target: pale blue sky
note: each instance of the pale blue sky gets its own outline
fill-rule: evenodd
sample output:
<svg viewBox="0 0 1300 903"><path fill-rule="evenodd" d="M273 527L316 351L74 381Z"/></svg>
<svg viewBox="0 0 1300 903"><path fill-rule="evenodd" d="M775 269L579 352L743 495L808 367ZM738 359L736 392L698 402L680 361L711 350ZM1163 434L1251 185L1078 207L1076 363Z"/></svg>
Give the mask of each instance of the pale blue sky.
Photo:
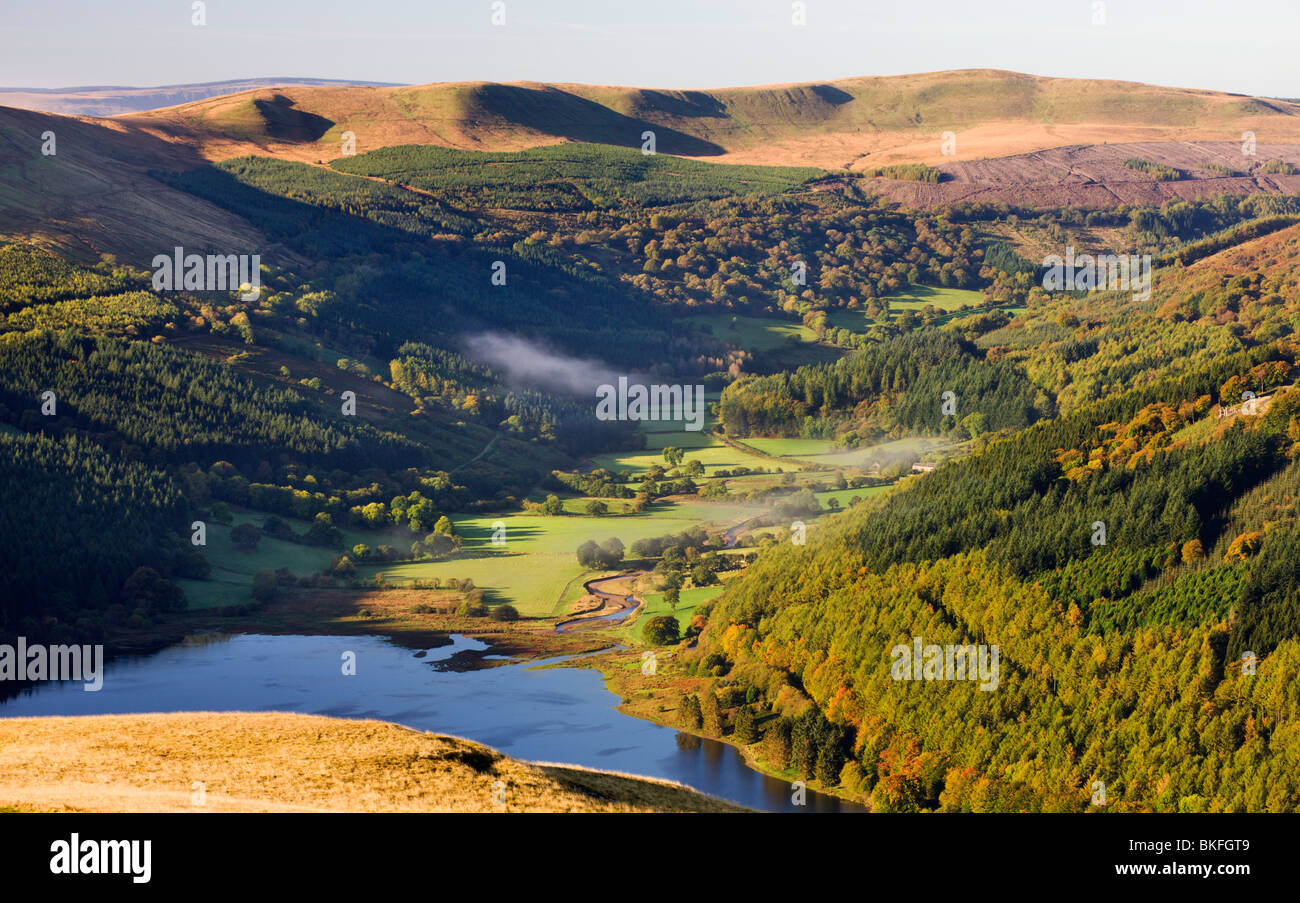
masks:
<svg viewBox="0 0 1300 903"><path fill-rule="evenodd" d="M791 25L791 0L506 0L506 26L491 25L493 0L207 0L207 26L191 26L191 0L0 0L0 85L42 87L103 84L160 85L261 76L298 76L416 83L457 80L529 80L701 88L977 67L1010 69L1044 75L1111 78L1277 96L1300 97L1300 74L1295 47L1300 35L1300 0L1106 0L1106 25L1092 25L1094 0L806 0L807 26Z"/></svg>

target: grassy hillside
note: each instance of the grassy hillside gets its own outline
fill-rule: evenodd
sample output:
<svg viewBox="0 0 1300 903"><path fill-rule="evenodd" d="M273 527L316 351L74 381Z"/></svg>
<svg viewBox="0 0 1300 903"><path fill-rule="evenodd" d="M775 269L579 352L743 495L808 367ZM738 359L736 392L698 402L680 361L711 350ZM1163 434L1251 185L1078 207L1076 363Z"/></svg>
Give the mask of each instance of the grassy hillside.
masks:
<svg viewBox="0 0 1300 903"><path fill-rule="evenodd" d="M345 130L355 133L359 152L406 143L470 149L513 150L565 141L581 141L640 148L644 129L655 129L659 152L683 156L733 158L735 162L800 164L836 169L855 164L875 166L900 160L944 161L938 138L943 130L959 130L963 156L995 156L1075 143L1221 138L1251 127L1261 140L1296 140L1295 104L1214 92L1110 81L1046 78L995 70L966 70L899 76L855 78L826 83L760 86L700 91L581 85L451 83L385 88L287 86L249 91L123 118L203 145L206 154L218 160L263 148L299 160L337 158Z"/></svg>
<svg viewBox="0 0 1300 903"><path fill-rule="evenodd" d="M559 765L532 764L507 757L487 747L453 737L425 733L388 723L280 713L178 713L177 714L0 719L0 807L23 811L146 812L536 812L736 811L741 808L673 783ZM504 805L493 795L504 789Z"/></svg>

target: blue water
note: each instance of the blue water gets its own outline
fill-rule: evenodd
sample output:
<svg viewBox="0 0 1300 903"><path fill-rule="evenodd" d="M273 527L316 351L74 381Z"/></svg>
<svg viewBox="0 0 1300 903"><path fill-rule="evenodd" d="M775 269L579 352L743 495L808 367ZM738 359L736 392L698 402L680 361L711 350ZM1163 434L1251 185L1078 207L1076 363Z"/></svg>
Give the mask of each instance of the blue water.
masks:
<svg viewBox="0 0 1300 903"><path fill-rule="evenodd" d="M621 714L614 707L620 699L606 689L597 671L578 668L536 669L537 662L458 671L440 666L458 652L487 650L482 642L454 634L450 645L424 650L404 649L380 637L217 635L146 656L118 659L106 666L102 691L85 693L81 683L44 683L0 704L0 717L193 711L286 711L354 718L372 718L471 739L526 760L566 763L675 780L704 792L761 810L801 812L862 811L860 807L809 792L805 807L791 804L791 786L748 768L735 748ZM343 654L356 653L356 675L342 674Z"/></svg>

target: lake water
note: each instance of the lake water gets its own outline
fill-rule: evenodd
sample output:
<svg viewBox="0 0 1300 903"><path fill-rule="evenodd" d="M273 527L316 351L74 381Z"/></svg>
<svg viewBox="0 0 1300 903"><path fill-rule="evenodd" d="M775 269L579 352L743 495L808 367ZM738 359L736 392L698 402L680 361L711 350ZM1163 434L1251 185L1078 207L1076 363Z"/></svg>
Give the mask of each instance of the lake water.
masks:
<svg viewBox="0 0 1300 903"><path fill-rule="evenodd" d="M194 711L285 711L353 718L371 718L478 741L519 759L572 764L673 780L759 810L803 812L863 811L861 807L809 792L806 806L792 806L790 785L748 768L737 749L616 712L618 698L606 689L598 672L581 668L536 669L537 661L458 672L439 665L460 652L487 650L485 643L455 634L450 644L427 650L407 650L379 637L211 635L149 655L118 659L106 665L103 688L97 692L84 692L81 683L44 683L0 704L1 717ZM342 675L343 654L356 653L356 675Z"/></svg>

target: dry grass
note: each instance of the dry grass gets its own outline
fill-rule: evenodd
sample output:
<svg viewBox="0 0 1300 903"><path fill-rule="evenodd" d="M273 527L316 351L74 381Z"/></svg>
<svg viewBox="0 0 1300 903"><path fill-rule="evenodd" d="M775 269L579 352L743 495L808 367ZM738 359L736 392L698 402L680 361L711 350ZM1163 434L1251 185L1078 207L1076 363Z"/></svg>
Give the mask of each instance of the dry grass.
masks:
<svg viewBox="0 0 1300 903"><path fill-rule="evenodd" d="M388 723L280 713L180 713L168 714L0 719L0 810L150 812L530 812L737 811L741 808L672 783L557 765L537 765L506 757L487 747L456 738L421 732ZM505 806L493 802L497 781L505 784ZM203 783L204 802L197 806L192 799L195 782Z"/></svg>
<svg viewBox="0 0 1300 903"><path fill-rule="evenodd" d="M198 146L209 160L256 152L305 161L337 158L343 131L356 133L359 153L397 144L425 144L481 150L514 150L572 139L638 147L641 127L650 123L682 137L676 154L732 163L799 165L858 169L898 162L946 163L939 134L948 129L959 134L957 160L1004 156L1069 145L1152 141L1237 140L1244 129L1255 131L1260 141L1300 141L1299 105L1216 92L1101 80L1049 78L995 70L961 70L898 76L855 78L828 83L754 86L696 92L654 91L631 87L561 84L460 82L401 87L310 87L263 88L124 117L117 120L163 139ZM322 117L309 136L278 134L256 104Z"/></svg>

